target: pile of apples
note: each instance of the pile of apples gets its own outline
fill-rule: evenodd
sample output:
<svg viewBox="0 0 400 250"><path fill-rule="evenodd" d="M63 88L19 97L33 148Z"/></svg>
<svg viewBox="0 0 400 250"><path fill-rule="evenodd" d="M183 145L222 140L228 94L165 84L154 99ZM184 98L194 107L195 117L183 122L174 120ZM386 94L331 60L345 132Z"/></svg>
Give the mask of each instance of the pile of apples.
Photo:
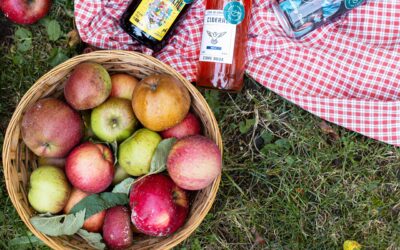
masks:
<svg viewBox="0 0 400 250"><path fill-rule="evenodd" d="M127 74L121 73L110 76L106 69L100 64L88 62L77 65L66 80L63 97L58 99L50 97L41 99L27 109L22 119L21 131L23 140L29 149L39 157L39 167L31 173L28 199L31 205L38 213L68 214L74 205L89 195L105 192L130 176L142 176L131 185L129 193L129 206L116 206L100 212L86 219L82 227L87 231L101 233L105 242L109 248L124 248L133 244L134 232L154 236L166 236L172 234L184 224L189 210L189 191L202 189L208 186L220 175L222 166L222 157L218 146L210 139L201 134L201 122L190 110L191 101L188 89L177 79L167 74L155 74L139 80ZM162 140L173 137L178 138L167 153L166 172L150 174L150 165L155 151ZM111 143L119 147L110 148Z"/></svg>

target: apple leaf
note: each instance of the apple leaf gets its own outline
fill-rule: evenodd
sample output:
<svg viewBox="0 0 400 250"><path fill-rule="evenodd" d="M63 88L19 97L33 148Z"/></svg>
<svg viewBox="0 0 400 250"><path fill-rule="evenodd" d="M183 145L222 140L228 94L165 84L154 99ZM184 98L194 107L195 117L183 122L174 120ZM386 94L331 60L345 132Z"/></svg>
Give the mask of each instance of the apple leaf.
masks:
<svg viewBox="0 0 400 250"><path fill-rule="evenodd" d="M17 47L18 51L23 52L25 52L29 50L32 46L32 35L31 31L21 27L17 29L15 33L15 39L17 42Z"/></svg>
<svg viewBox="0 0 400 250"><path fill-rule="evenodd" d="M153 174L163 172L166 168L166 164L168 155L172 147L178 139L174 138L169 138L161 141L158 145L152 158L151 163L150 170L149 174Z"/></svg>
<svg viewBox="0 0 400 250"><path fill-rule="evenodd" d="M70 213L73 214L78 212L82 210L86 210L85 219L86 219L97 213L112 207L119 205L124 205L128 204L129 200L127 194L121 193L117 193L105 192L98 194L93 194L84 198L80 201L71 209Z"/></svg>
<svg viewBox="0 0 400 250"><path fill-rule="evenodd" d="M55 20L52 20L45 23L48 36L50 41L55 41L59 39L62 34L61 28L59 22Z"/></svg>
<svg viewBox="0 0 400 250"><path fill-rule="evenodd" d="M85 214L86 210L84 209L81 211L79 211L75 214L64 215L52 216L53 217L36 216L31 218L30 221L35 228L39 231L45 234L50 236L71 235L75 234L83 225L85 218Z"/></svg>
<svg viewBox="0 0 400 250"><path fill-rule="evenodd" d="M97 233L92 233L82 229L81 229L76 233L81 237L91 246L95 249L102 250L106 248L106 245L102 242L103 240L103 238L101 234Z"/></svg>
<svg viewBox="0 0 400 250"><path fill-rule="evenodd" d="M112 193L120 193L129 194L130 189L132 184L134 183L135 179L130 177L127 178L118 184L113 188Z"/></svg>
<svg viewBox="0 0 400 250"><path fill-rule="evenodd" d="M50 53L50 58L49 56L48 63L53 67L67 60L69 57L64 54L62 50L63 49L57 48L53 48Z"/></svg>

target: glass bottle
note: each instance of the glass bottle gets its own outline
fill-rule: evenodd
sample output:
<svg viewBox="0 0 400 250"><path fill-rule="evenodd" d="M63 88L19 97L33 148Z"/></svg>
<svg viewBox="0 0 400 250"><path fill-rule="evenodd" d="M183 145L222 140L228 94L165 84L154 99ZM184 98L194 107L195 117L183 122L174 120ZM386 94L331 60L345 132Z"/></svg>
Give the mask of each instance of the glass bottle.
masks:
<svg viewBox="0 0 400 250"><path fill-rule="evenodd" d="M194 0L133 0L121 17L120 21L120 25L131 37L147 47L155 51L159 51L164 46L178 22L187 11L193 1Z"/></svg>
<svg viewBox="0 0 400 250"><path fill-rule="evenodd" d="M202 37L196 84L200 87L215 89L232 92L238 92L242 89L245 66L247 36L251 10L252 0L206 0L206 7Z"/></svg>
<svg viewBox="0 0 400 250"><path fill-rule="evenodd" d="M323 25L324 24L334 20L338 17L357 7L367 1L365 0L272 0L272 6L278 20L287 35L292 38L300 38Z"/></svg>

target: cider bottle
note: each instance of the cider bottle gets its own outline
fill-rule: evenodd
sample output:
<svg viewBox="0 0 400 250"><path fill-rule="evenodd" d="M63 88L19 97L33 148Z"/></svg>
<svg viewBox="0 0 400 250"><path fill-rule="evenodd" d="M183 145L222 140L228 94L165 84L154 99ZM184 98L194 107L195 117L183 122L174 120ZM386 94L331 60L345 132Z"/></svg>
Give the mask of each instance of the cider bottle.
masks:
<svg viewBox="0 0 400 250"><path fill-rule="evenodd" d="M201 45L196 84L201 87L216 89L232 92L238 92L242 89L245 66L246 48L249 21L250 17L252 0L207 0L203 28Z"/></svg>
<svg viewBox="0 0 400 250"><path fill-rule="evenodd" d="M123 14L120 20L120 25L131 37L147 47L155 51L159 51L166 43L169 37L179 21L185 14L193 1L194 0L133 0Z"/></svg>

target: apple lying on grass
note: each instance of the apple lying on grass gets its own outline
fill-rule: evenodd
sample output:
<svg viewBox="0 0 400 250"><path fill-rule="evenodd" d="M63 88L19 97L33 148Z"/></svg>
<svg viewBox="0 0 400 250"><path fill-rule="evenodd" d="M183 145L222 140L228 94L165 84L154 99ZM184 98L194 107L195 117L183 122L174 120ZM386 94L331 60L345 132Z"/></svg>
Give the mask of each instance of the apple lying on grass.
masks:
<svg viewBox="0 0 400 250"><path fill-rule="evenodd" d="M36 22L47 14L51 6L51 0L0 0L0 8L4 13L7 18L14 22L18 24L32 24Z"/></svg>
<svg viewBox="0 0 400 250"><path fill-rule="evenodd" d="M90 142L86 142L73 149L66 159L65 171L69 181L70 181L73 186L83 191L91 193L98 193L104 191L112 182L114 175L114 158L111 150L106 146L102 144L97 144Z"/></svg>
<svg viewBox="0 0 400 250"><path fill-rule="evenodd" d="M131 218L133 225L142 233L153 236L166 236L173 233L184 224L189 208L188 196L185 190L181 189L174 183L170 177L162 174L155 174L144 177L133 184L130 193L130 206L132 211Z"/></svg>
<svg viewBox="0 0 400 250"><path fill-rule="evenodd" d="M100 212L93 215L85 220L82 228L90 232L100 232L102 228L104 220L106 214L106 210L104 210ZM63 210L65 214L68 214L75 205L84 198L90 195L90 193L84 192L76 188L73 188L71 192L70 197L68 201Z"/></svg>
<svg viewBox="0 0 400 250"><path fill-rule="evenodd" d="M170 176L179 187L188 190L199 190L208 186L220 175L222 167L222 158L221 153L217 145L210 139L204 136L198 135L185 137L177 141L172 147L167 159L167 169Z"/></svg>
<svg viewBox="0 0 400 250"><path fill-rule="evenodd" d="M133 132L138 123L131 106L131 102L128 100L120 98L114 98L112 97L103 103L92 110L91 117L91 127L94 134L100 139L107 142L111 142L115 141L119 142L124 140L130 136Z"/></svg>
<svg viewBox="0 0 400 250"><path fill-rule="evenodd" d="M37 211L41 213L45 213L49 212L53 214L60 212L63 208L67 202L70 196L71 188L65 175L62 169L52 166L41 166L33 171L30 176L30 181L29 185L28 198L29 202L33 208Z"/></svg>
<svg viewBox="0 0 400 250"><path fill-rule="evenodd" d="M54 98L45 98L38 101L26 111L22 119L21 130L23 140L29 149L39 156L48 157L55 157L57 158L66 156L71 149L78 144L83 136L84 126L80 115L63 102Z"/></svg>

